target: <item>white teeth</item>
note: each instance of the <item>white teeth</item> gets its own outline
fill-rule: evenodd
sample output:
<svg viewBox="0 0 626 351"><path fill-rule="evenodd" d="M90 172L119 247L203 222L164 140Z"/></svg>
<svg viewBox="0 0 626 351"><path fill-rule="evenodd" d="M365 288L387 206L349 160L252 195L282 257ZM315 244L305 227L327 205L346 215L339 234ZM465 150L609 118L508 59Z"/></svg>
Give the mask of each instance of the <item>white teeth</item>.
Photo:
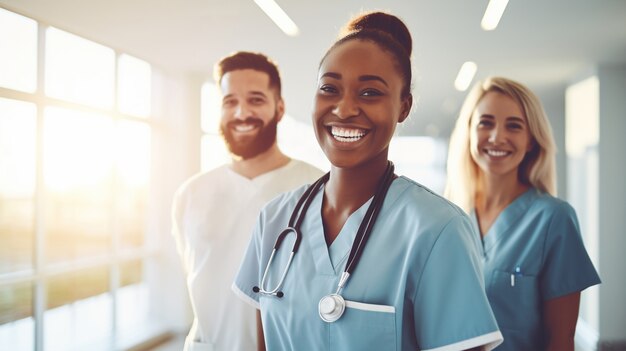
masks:
<svg viewBox="0 0 626 351"><path fill-rule="evenodd" d="M489 156L498 157L502 157L507 155L511 152L506 151L496 150L486 150L486 152Z"/></svg>
<svg viewBox="0 0 626 351"><path fill-rule="evenodd" d="M332 126L331 129L331 133L335 139L341 142L354 142L359 140L367 134L366 130L354 128L347 128Z"/></svg>
<svg viewBox="0 0 626 351"><path fill-rule="evenodd" d="M255 127L255 125L251 124L238 124L234 126L235 131L240 132L248 132L254 129Z"/></svg>

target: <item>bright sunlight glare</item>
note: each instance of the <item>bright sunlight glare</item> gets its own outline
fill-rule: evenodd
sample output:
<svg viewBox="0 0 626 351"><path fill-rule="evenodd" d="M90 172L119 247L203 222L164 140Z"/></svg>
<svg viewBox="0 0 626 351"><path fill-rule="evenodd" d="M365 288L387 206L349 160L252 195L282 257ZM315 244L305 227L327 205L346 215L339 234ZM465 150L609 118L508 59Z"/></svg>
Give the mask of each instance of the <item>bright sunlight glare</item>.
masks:
<svg viewBox="0 0 626 351"><path fill-rule="evenodd" d="M35 104L1 98L0 100L0 197L15 198L33 196L35 185L35 170L36 110Z"/></svg>
<svg viewBox="0 0 626 351"><path fill-rule="evenodd" d="M51 27L46 30L46 72L45 89L46 95L57 98L101 108L109 108L113 106L115 55L112 49L60 30Z"/></svg>
<svg viewBox="0 0 626 351"><path fill-rule="evenodd" d="M44 175L45 183L50 190L64 192L92 187L101 184L112 175L113 152L109 149L113 139L113 124L111 119L104 115L93 114L53 107L49 107L45 110L44 133Z"/></svg>
<svg viewBox="0 0 626 351"><path fill-rule="evenodd" d="M116 137L117 173L121 182L131 187L141 187L147 185L149 181L150 169L150 150L151 140L150 129L147 124L138 122L123 121L118 123L118 136Z"/></svg>

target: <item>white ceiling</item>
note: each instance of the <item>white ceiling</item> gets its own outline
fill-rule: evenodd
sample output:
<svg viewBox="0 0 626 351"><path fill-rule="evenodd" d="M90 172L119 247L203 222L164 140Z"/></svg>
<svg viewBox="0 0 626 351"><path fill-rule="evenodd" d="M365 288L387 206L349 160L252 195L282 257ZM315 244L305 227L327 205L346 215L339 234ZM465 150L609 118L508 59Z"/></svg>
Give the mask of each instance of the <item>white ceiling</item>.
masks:
<svg viewBox="0 0 626 351"><path fill-rule="evenodd" d="M251 0L46 0L0 0L0 6L131 54L173 73L205 78L211 77L212 66L220 57L237 50L261 51L278 61L282 74L287 113L301 120L308 121L315 87L316 70L320 59L335 37L339 28L353 15L363 10L387 10L403 18L412 32L414 41L414 94L417 98L411 117L400 130L404 135L447 135L465 93L457 92L452 85L460 65L469 59L478 63L477 79L492 74L507 76L522 81L534 89L545 99L563 95L563 87L595 64L626 63L626 0L511 0L496 31L485 32L479 26L487 1L437 0L320 0L314 1L276 0L300 28L300 36L289 37L282 33Z"/></svg>

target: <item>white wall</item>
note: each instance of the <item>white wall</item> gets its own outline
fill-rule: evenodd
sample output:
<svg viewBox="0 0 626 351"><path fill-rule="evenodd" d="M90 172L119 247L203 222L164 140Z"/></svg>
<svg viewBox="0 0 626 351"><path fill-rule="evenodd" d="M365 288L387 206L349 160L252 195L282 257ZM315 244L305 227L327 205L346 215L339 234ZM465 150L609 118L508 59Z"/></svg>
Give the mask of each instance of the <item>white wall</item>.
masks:
<svg viewBox="0 0 626 351"><path fill-rule="evenodd" d="M600 66L597 71L600 84L600 123L599 156L599 266L602 282L600 289L600 317L599 321L600 351L604 348L609 349L609 345L613 344L614 350L626 350L626 188L625 183L626 161L626 65L619 66Z"/></svg>

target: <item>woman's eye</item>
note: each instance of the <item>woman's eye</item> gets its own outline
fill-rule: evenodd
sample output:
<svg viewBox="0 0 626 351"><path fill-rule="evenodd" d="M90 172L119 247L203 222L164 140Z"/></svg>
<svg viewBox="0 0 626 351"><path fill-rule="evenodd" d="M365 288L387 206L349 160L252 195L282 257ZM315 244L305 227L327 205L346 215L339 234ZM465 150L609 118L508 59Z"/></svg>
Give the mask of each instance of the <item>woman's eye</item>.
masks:
<svg viewBox="0 0 626 351"><path fill-rule="evenodd" d="M490 127L493 126L493 122L492 122L488 120L481 120L478 122L478 126L486 127Z"/></svg>
<svg viewBox="0 0 626 351"><path fill-rule="evenodd" d="M508 127L509 129L518 130L522 130L523 128L523 126L519 124L515 123L511 123L513 124L509 124Z"/></svg>
<svg viewBox="0 0 626 351"><path fill-rule="evenodd" d="M318 89L324 93L336 93L337 91L338 90L334 87L330 85L323 85Z"/></svg>
<svg viewBox="0 0 626 351"><path fill-rule="evenodd" d="M379 91L375 89L366 89L361 94L362 96L371 97L376 96L380 96L384 95Z"/></svg>

